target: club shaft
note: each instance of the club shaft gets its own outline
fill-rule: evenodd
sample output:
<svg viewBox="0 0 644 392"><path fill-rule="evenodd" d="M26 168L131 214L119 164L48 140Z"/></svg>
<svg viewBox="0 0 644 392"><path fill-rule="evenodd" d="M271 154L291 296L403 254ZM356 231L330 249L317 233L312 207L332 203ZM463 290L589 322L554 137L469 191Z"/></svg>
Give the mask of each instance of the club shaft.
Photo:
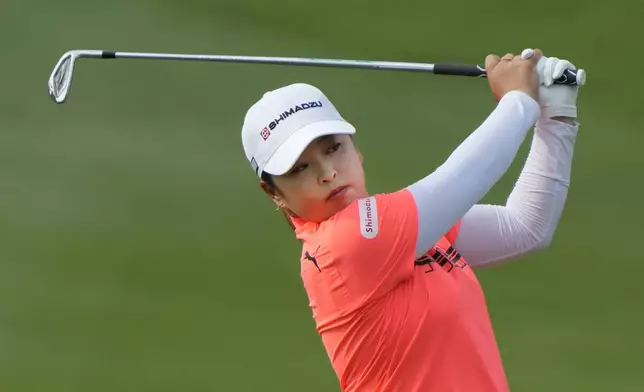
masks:
<svg viewBox="0 0 644 392"><path fill-rule="evenodd" d="M311 58L279 57L249 56L223 55L185 54L151 53L129 52L91 51L81 52L80 57L127 59L149 59L172 60L210 61L219 62L254 63L286 65L317 66L337 67L371 69L397 70L434 72L434 64L402 62L355 60Z"/></svg>
<svg viewBox="0 0 644 392"><path fill-rule="evenodd" d="M177 54L133 52L120 52L96 50L77 51L78 57L88 57L112 59L150 59L173 60L209 61L220 62L253 63L329 67L359 68L364 69L396 70L428 72L440 75L448 75L478 77L486 77L487 73L483 66L470 64L438 63L422 63L383 61L333 59L289 57L242 56L238 55ZM577 72L567 69L562 76L553 83L557 84L577 85Z"/></svg>
<svg viewBox="0 0 644 392"><path fill-rule="evenodd" d="M229 55L183 54L133 52L121 52L98 50L73 50L65 53L59 60L51 74L48 83L49 94L56 103L62 103L66 100L72 81L75 60L79 58L120 59L143 59L176 60L245 63L309 66L390 70L417 71L431 73L439 75L448 75L478 77L487 77L487 73L484 67L479 65L448 63L420 63L385 61L333 59L293 57L276 57ZM583 70L576 71L568 70L553 83L575 86L584 84L585 74Z"/></svg>

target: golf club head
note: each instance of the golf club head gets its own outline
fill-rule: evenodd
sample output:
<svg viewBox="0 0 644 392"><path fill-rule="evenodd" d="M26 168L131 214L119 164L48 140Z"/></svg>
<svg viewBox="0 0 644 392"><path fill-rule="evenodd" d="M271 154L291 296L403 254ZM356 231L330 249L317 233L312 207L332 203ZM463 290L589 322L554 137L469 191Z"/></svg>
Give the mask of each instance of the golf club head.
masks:
<svg viewBox="0 0 644 392"><path fill-rule="evenodd" d="M60 104L65 102L71 86L75 61L78 57L76 51L68 51L59 60L54 68L48 81L48 91L49 95L55 103Z"/></svg>

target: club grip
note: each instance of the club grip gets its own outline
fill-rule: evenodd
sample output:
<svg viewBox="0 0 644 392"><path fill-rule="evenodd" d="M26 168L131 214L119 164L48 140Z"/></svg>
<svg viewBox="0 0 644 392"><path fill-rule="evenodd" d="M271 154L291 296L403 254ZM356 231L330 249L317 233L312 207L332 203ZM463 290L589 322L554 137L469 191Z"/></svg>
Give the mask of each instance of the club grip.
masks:
<svg viewBox="0 0 644 392"><path fill-rule="evenodd" d="M440 75L470 76L471 77L487 77L486 71L484 67L479 65L451 64L443 63L443 64L434 64L434 73ZM574 86L578 85L578 71L566 70L561 77L554 81L554 84L560 84ZM581 82L583 85L583 76ZM583 70L579 71L579 72L583 72Z"/></svg>

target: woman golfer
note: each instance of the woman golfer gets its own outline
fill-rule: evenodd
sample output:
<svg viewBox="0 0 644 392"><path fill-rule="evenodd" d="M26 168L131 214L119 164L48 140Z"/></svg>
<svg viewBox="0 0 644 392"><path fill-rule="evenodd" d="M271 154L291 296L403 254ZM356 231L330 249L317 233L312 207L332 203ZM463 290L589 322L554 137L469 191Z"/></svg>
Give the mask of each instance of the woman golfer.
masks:
<svg viewBox="0 0 644 392"><path fill-rule="evenodd" d="M516 258L549 245L561 214L569 185L573 147L578 128L576 102L578 88L551 84L567 69L576 69L569 61L544 57L537 49L529 60L520 56L486 56L486 66L490 88L498 103L494 110L437 170L407 187L391 193L368 195L362 163L363 157L353 141L354 127L344 120L324 94L312 85L294 84L266 93L247 113L242 130L243 148L264 190L286 215L302 245L301 275L319 333L343 391L458 392L500 392L509 390L483 293L473 269ZM530 151L517 183L503 206L477 204L509 168L528 132L536 124Z"/></svg>

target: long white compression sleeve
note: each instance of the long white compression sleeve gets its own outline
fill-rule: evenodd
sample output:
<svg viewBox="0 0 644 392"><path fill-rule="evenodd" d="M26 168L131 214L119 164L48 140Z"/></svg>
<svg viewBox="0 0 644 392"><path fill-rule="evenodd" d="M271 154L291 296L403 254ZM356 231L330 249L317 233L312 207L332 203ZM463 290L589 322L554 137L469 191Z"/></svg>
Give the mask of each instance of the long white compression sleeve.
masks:
<svg viewBox="0 0 644 392"><path fill-rule="evenodd" d="M416 202L419 215L419 230L416 248L416 257L420 256L433 247L443 235L477 203L481 200L509 168L528 132L534 125L540 113L539 104L531 97L521 91L512 91L504 95L494 110L488 117L450 156L437 170L408 187Z"/></svg>
<svg viewBox="0 0 644 392"><path fill-rule="evenodd" d="M579 124L569 124L545 118L538 119L529 154L520 176L504 206L492 205L476 205L464 216L454 245L472 267L482 267L513 259L546 246L550 244L563 210L570 182L573 150Z"/></svg>

